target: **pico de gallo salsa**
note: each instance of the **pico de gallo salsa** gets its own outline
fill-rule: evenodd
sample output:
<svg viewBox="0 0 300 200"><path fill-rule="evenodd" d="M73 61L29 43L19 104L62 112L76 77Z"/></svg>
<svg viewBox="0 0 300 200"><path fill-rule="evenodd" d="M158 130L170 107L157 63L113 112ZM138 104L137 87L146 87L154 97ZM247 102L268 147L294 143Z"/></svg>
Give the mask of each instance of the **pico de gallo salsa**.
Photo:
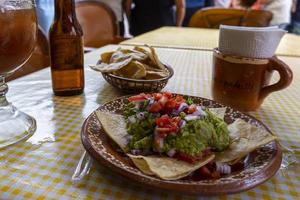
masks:
<svg viewBox="0 0 300 200"><path fill-rule="evenodd" d="M161 154L191 163L193 163L210 154L214 151L222 151L229 147L230 140L227 125L223 120L212 114L209 110L197 105L190 99L186 99L180 95L174 95L169 92L161 92L163 93L146 94L142 93L128 98L129 103L125 106L124 113L127 126L127 130L130 136L127 148L128 152L138 155Z"/></svg>

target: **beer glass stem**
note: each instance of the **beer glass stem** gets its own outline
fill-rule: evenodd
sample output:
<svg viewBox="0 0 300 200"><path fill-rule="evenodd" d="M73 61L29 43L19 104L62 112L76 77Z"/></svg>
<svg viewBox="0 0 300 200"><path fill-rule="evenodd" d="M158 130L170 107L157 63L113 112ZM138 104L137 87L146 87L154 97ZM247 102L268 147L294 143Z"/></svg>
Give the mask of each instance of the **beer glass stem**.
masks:
<svg viewBox="0 0 300 200"><path fill-rule="evenodd" d="M0 107L8 106L9 104L6 98L6 96L5 96L8 90L8 86L5 81L5 76L0 75Z"/></svg>

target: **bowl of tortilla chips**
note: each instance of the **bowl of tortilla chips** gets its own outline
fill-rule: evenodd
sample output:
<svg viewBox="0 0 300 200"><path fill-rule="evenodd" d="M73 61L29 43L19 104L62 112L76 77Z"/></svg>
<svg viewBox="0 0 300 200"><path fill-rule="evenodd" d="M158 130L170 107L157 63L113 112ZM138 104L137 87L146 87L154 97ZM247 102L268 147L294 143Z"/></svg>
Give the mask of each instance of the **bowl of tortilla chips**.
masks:
<svg viewBox="0 0 300 200"><path fill-rule="evenodd" d="M173 69L168 65L163 63L159 60L157 55L153 47L147 46L149 49L149 51L141 47L136 46L132 49L124 49L120 48L115 51L105 53L101 54L101 58L96 65L90 65L91 68L96 71L101 72L104 79L113 86L122 90L123 91L131 93L144 92L154 92L162 90L166 85L168 81L174 74Z"/></svg>
<svg viewBox="0 0 300 200"><path fill-rule="evenodd" d="M250 189L266 181L276 173L280 166L282 158L282 152L276 136L261 122L253 117L211 100L199 97L162 92L147 94L143 93L138 95L121 97L104 104L92 113L83 124L81 135L83 145L86 150L97 163L128 179L133 183L140 184L151 188L188 194L207 195L219 195L236 193Z"/></svg>

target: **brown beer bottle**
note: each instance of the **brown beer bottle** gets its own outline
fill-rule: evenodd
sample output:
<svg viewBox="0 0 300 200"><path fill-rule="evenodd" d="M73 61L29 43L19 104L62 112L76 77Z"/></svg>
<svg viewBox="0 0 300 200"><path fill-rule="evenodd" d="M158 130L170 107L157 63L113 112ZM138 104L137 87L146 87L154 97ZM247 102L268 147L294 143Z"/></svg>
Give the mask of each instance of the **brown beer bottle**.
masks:
<svg viewBox="0 0 300 200"><path fill-rule="evenodd" d="M52 84L53 90L55 95L64 96L77 95L82 93L84 88L84 74L83 65L84 61L83 54L83 38L82 40L83 33L80 25L77 20L75 10L75 5L74 0L55 0L55 16L54 21L50 29L49 34L50 45L51 63Z"/></svg>

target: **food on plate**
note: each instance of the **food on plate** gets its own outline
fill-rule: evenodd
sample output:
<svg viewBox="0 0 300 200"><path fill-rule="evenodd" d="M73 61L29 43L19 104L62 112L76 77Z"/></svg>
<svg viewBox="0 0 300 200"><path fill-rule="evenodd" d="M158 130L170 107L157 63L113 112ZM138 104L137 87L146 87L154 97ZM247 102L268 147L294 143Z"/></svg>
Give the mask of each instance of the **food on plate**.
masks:
<svg viewBox="0 0 300 200"><path fill-rule="evenodd" d="M90 66L93 70L99 71L103 73L110 73L122 77L134 79L153 80L163 78L169 76L169 72L159 59L153 47L147 46L150 50L149 52L143 48L139 47L135 47L133 50L129 49L124 49L120 48L112 52L108 52L101 54L101 61L99 64Z"/></svg>
<svg viewBox="0 0 300 200"><path fill-rule="evenodd" d="M268 143L276 139L276 136L270 134L266 131L265 130L252 125L248 123L247 123L241 119L237 119L236 121L228 126L229 132L230 130L230 135L231 143L228 149L222 152L217 153L216 156L216 160L220 162L234 163L245 156L250 152L254 150L258 147Z"/></svg>
<svg viewBox="0 0 300 200"><path fill-rule="evenodd" d="M196 104L190 99L186 99L180 95L174 95L168 92L161 92L163 93L143 94L128 97L128 102L122 114L117 114L101 111L95 112L105 131L120 147L140 170L147 175L153 175L165 180L175 180L186 177L191 174L196 174L202 178L218 178L222 175L230 174L234 168L232 164L238 163L242 158L255 149L276 139L276 137L270 134L266 130L252 125L240 119L228 125L224 120L226 108L206 108Z"/></svg>

